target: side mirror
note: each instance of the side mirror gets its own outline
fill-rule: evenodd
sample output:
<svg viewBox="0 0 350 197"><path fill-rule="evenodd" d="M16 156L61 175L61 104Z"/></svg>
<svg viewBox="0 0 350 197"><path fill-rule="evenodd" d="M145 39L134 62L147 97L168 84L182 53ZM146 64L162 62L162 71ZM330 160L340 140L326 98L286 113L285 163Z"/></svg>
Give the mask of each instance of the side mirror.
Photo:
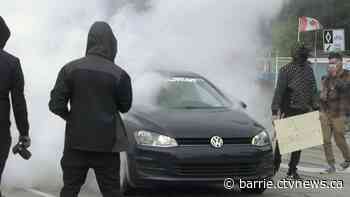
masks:
<svg viewBox="0 0 350 197"><path fill-rule="evenodd" d="M247 109L247 107L248 107L246 103L242 101L239 102L242 108Z"/></svg>

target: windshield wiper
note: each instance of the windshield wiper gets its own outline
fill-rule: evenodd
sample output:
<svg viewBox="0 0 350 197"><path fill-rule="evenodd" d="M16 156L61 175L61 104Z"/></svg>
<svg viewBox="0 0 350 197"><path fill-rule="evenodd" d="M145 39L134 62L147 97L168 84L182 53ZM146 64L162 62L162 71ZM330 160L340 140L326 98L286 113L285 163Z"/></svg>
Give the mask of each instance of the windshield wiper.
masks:
<svg viewBox="0 0 350 197"><path fill-rule="evenodd" d="M182 106L184 107L180 107L178 108L191 109L221 109L226 107L220 107L206 106Z"/></svg>
<svg viewBox="0 0 350 197"><path fill-rule="evenodd" d="M179 108L190 109L203 109L208 107L206 107L192 106L184 106Z"/></svg>

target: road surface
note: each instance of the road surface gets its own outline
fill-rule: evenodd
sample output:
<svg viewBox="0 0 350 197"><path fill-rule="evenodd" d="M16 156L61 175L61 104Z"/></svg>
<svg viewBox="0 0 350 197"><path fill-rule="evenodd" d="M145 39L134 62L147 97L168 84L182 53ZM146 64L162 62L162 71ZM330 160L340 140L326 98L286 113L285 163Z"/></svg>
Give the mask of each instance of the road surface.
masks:
<svg viewBox="0 0 350 197"><path fill-rule="evenodd" d="M139 195L134 195L138 197L228 197L232 196L239 197L251 196L284 197L330 197L328 196L337 197L342 197L349 196L350 190L350 169L330 175L321 175L320 172L324 167L324 156L322 147L315 147L303 151L302 156L302 161L299 168L299 172L304 180L327 180L327 184L331 180L335 180L342 181L343 185L342 189L298 189L268 189L261 195L251 195L234 190L225 190L223 185L216 188L208 189L190 188L186 189L182 188L148 191L141 191ZM52 190L44 188L17 188L5 188L3 192L6 197L56 197L59 193L59 188ZM287 170L288 155L283 157L283 163L280 171L276 176L274 180L277 181L284 178ZM80 197L97 197L101 196L96 189L89 189L85 186L82 190ZM334 148L338 162L342 161L341 155L338 149Z"/></svg>

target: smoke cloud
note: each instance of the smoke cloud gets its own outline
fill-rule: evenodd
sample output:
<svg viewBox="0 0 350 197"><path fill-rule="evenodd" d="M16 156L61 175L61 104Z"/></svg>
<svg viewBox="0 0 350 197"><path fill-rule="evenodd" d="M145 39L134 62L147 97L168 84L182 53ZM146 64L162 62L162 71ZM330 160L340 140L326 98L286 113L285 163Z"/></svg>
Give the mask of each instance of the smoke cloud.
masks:
<svg viewBox="0 0 350 197"><path fill-rule="evenodd" d="M110 23L119 41L119 51L116 62L131 74L135 88L144 87L144 91L151 88L144 79L141 84L137 84L137 78L145 72L154 69L186 70L196 72L203 75L216 84L232 98L236 98L245 101L248 105L248 113L260 122L267 122L269 99L269 95L259 88L256 81L258 73L257 67L259 51L269 46L263 46L263 39L260 32L261 24L265 24L278 14L284 1L278 0L246 0L242 1L222 0L108 0L78 0L74 1L66 0L57 1L51 0L42 0L28 1L14 0L1 3L0 12L13 32L6 49L20 57L26 81L26 95L28 103L31 128L33 158L29 161L23 161L18 157L10 154L3 180L5 186L14 187L57 188L61 183L61 172L59 164L63 149L64 129L64 122L50 113L47 106L50 91L55 82L58 71L67 61L84 56L88 29L94 21L103 20ZM17 141L16 127L12 127L13 143ZM93 181L88 185L96 185Z"/></svg>

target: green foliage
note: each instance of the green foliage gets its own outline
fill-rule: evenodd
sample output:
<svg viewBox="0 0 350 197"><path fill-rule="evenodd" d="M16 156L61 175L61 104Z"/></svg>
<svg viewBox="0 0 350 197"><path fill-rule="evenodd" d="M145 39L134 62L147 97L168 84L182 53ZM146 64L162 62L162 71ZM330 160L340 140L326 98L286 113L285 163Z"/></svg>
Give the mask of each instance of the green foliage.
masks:
<svg viewBox="0 0 350 197"><path fill-rule="evenodd" d="M290 18L286 21L277 21L273 22L272 27L272 41L273 51L277 51L279 52L279 56L289 56L290 54L290 50L297 40L297 29L298 23L296 17L288 17Z"/></svg>
<svg viewBox="0 0 350 197"><path fill-rule="evenodd" d="M272 25L272 45L274 50L278 50L282 56L289 55L290 48L297 39L298 16L306 16L318 19L325 29L341 28L345 28L346 44L346 49L350 48L350 0L289 0L289 3L285 4L281 12ZM301 40L313 47L315 36L315 32L304 32L300 34ZM317 46L320 51L322 48L322 31L318 31L317 38Z"/></svg>

